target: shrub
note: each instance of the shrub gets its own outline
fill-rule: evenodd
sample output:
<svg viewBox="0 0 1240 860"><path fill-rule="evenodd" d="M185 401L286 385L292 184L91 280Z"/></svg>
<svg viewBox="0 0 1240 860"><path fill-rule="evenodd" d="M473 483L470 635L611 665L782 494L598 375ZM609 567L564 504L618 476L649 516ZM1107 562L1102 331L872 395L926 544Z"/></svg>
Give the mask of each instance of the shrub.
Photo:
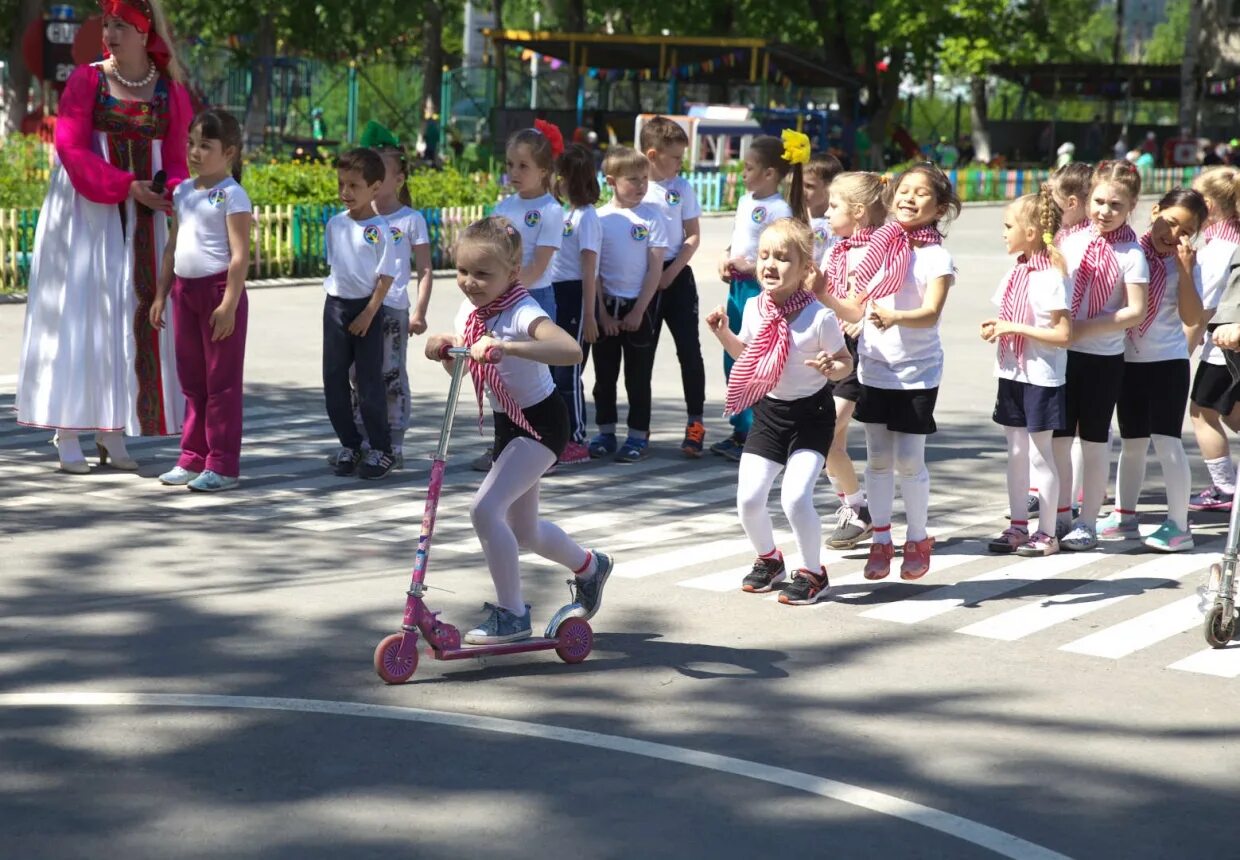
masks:
<svg viewBox="0 0 1240 860"><path fill-rule="evenodd" d="M49 149L35 136L9 136L0 147L0 209L19 208L37 208L41 206L46 191L49 174Z"/></svg>

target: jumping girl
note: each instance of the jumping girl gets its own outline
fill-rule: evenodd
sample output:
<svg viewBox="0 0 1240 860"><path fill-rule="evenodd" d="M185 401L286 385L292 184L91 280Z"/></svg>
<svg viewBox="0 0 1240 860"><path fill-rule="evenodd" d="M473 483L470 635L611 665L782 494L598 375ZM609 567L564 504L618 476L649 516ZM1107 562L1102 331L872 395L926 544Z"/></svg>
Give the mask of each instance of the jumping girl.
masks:
<svg viewBox="0 0 1240 860"><path fill-rule="evenodd" d="M828 216L831 231L839 240L830 250L824 263L824 276L818 296L842 319L847 313L860 320L861 311L854 274L864 256L876 227L884 223L887 216L885 197L887 188L882 177L873 173L843 173L832 182ZM872 520L857 473L848 454L847 443L848 429L862 391L856 374L857 338L862 326L858 323L842 323L846 342L854 363L854 371L834 385L835 425L834 437L827 460L827 471L834 489L841 501L836 524L827 541L834 549L849 549L870 538L873 532ZM851 310L845 311L842 304L850 304Z"/></svg>
<svg viewBox="0 0 1240 860"><path fill-rule="evenodd" d="M941 221L959 214L961 205L946 174L929 164L913 167L899 177L888 205L896 220L876 230L855 275L864 325L859 343L859 380L863 387L855 418L866 426L867 452L867 494L875 532L864 574L871 581L887 577L894 554L891 532L895 474L898 470L908 522L900 578L918 580L929 571L933 539L927 535L930 481L925 462L926 436L936 431L933 413L942 374L943 354L938 328L947 293L956 278L952 257L942 246ZM861 321L862 315L855 313L850 321Z"/></svg>
<svg viewBox="0 0 1240 860"><path fill-rule="evenodd" d="M1168 512L1166 521L1144 541L1147 547L1166 552L1187 551L1194 547L1188 521L1191 470L1180 436L1189 394L1190 380L1189 355L1184 328L1198 326L1204 309L1194 276L1196 261L1191 242L1208 217L1207 204L1200 193L1176 188L1164 196L1154 208L1152 228L1139 240L1149 268L1150 286L1145 317L1126 337L1123 383L1117 407L1122 446L1119 459L1115 510L1097 526L1100 538L1138 537L1137 500L1145 476L1146 456L1152 438L1166 486Z"/></svg>
<svg viewBox="0 0 1240 860"><path fill-rule="evenodd" d="M1191 497L1189 508L1198 511L1230 511L1236 487L1236 468L1231 456L1225 426L1233 432L1240 432L1240 408L1236 408L1240 391L1235 387L1221 351L1209 337L1205 337L1192 391L1190 414L1197 442L1211 479L1211 486ZM1226 165L1203 171L1192 187L1203 195L1209 211L1209 221L1204 231L1205 245L1196 253L1200 271L1204 312L1201 324L1190 333L1190 349L1202 342L1205 325L1213 319L1231 270L1232 260L1240 246L1240 169Z"/></svg>
<svg viewBox="0 0 1240 860"><path fill-rule="evenodd" d="M833 234L829 221L828 207L833 180L843 172L843 167L835 156L825 153L819 153L812 156L803 169L802 184L809 225L814 237L813 256L814 264L819 267L825 266L826 254L837 241L837 234Z"/></svg>
<svg viewBox="0 0 1240 860"><path fill-rule="evenodd" d="M788 218L776 221L761 236L756 268L764 292L746 302L739 336L729 331L726 307L719 307L707 316L706 323L735 362L729 379L726 408L729 415L753 406L754 420L739 465L737 504L742 525L758 556L741 589L764 594L785 578L785 559L775 543L767 503L775 478L783 471L782 506L794 533L801 560L791 583L778 597L782 604L809 605L826 596L829 585L826 566L821 564L822 523L813 506L813 491L833 438L834 413L830 380L839 380L852 371L852 363L836 318L808 289L814 275L812 234L806 225Z"/></svg>
<svg viewBox="0 0 1240 860"><path fill-rule="evenodd" d="M794 217L808 224L803 199L802 164L809 158L809 144L804 135L785 131L783 140L770 136L759 136L752 141L745 156L742 177L747 192L738 203L731 242L720 260L719 275L729 286L727 303L728 327L733 334L739 333L745 304L763 291L756 276L759 238L765 228L781 218ZM711 451L738 463L753 419L751 410L745 409L729 417L734 433L711 446ZM780 184L791 172L790 205L779 193ZM725 350L724 359L725 378L730 373L734 359Z"/></svg>
<svg viewBox="0 0 1240 860"><path fill-rule="evenodd" d="M475 496L469 511L496 589L497 602L488 605L485 621L465 635L466 644L495 644L528 638L531 634L530 607L523 600L519 567L519 550L525 549L564 566L574 572L573 587L583 617L590 618L598 611L613 561L605 554L585 550L553 524L539 518L539 480L564 449L569 433L568 411L552 380L548 367L580 364L582 351L571 335L558 328L521 285L522 254L520 234L507 219L494 216L472 224L463 233L456 248L457 284L466 297L456 318L456 334L428 337L426 356L436 361L444 345L466 346L471 350L469 369L481 409L484 388L494 411L494 464ZM499 349L503 357L497 364L484 363L491 349Z"/></svg>
<svg viewBox="0 0 1240 860"><path fill-rule="evenodd" d="M598 264L602 238L601 226L594 207L601 195L592 153L581 144L572 144L557 160L556 195L571 207L564 221L562 244L554 259L551 275L556 305L556 324L575 338L579 345L593 344L599 334L596 312ZM558 391L568 407L570 423L570 439L560 458L561 463L569 465L588 462L590 458L586 443L586 421L584 392L581 378L585 361L570 367L554 367L551 371Z"/></svg>
<svg viewBox="0 0 1240 860"><path fill-rule="evenodd" d="M1007 208L1004 219L1004 237L1008 253L1019 257L994 297L1000 316L981 323L981 337L998 345L995 373L999 380L993 420L1005 428L1008 453L1007 481L1011 522L1008 528L988 545L991 552L1045 557L1059 551L1053 511L1058 499L1059 482L1054 463L1052 433L1064 425L1066 348L1070 341L1072 324L1069 309L1064 262L1052 240L1060 228L1060 211L1047 184L1039 194L1022 196ZM1038 531L1029 536L1026 492L1032 474L1040 495Z"/></svg>
<svg viewBox="0 0 1240 860"><path fill-rule="evenodd" d="M173 300L177 374L187 402L179 458L176 467L160 476L161 483L201 492L217 492L238 487L243 405L243 371L248 315L245 280L248 275L252 205L242 185L242 131L236 119L225 111L207 109L194 120L189 130L188 165L196 178L179 184L173 195L174 210L155 297L148 318L155 329L164 328L163 312L170 292Z"/></svg>
<svg viewBox="0 0 1240 860"><path fill-rule="evenodd" d="M1127 162L1103 162L1095 169L1088 204L1090 227L1067 236L1061 245L1072 287L1070 308L1074 322L1066 373L1066 420L1064 428L1055 431L1054 454L1060 482L1056 532L1063 550L1089 551L1097 546L1096 525L1108 478L1108 441L1110 426L1124 374L1125 332L1146 318L1149 268L1136 236L1127 223L1139 196L1141 181L1137 169ZM1080 436L1083 458L1083 504L1075 525L1071 520L1072 437Z"/></svg>

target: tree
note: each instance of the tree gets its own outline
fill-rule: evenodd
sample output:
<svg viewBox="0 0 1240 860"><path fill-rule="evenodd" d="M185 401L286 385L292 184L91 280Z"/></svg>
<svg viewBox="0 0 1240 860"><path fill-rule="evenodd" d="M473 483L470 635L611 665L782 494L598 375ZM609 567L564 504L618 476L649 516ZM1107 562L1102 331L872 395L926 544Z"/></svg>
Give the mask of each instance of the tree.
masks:
<svg viewBox="0 0 1240 860"><path fill-rule="evenodd" d="M27 96L32 80L32 76L23 59L22 44L24 35L31 22L41 17L44 5L38 0L4 0L0 5L0 19L12 26L11 31L0 24L0 32L8 37L4 40L9 46L8 82L5 91L5 102L3 106L3 126L0 130L0 138L19 132L27 110Z"/></svg>
<svg viewBox="0 0 1240 860"><path fill-rule="evenodd" d="M1166 20L1156 26L1149 41L1145 46L1144 57L1145 61L1154 64L1180 64L1185 57L1189 32L1196 32L1199 27L1190 29L1190 18L1193 12L1200 14L1200 2L1190 2L1190 0L1169 0L1166 7Z"/></svg>

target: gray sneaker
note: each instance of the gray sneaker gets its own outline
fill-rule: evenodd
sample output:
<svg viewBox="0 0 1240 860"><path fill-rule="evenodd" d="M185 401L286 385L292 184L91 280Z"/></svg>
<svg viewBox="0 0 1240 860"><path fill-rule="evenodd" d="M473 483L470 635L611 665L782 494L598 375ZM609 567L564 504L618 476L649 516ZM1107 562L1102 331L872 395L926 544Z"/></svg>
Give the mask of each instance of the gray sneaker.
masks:
<svg viewBox="0 0 1240 860"><path fill-rule="evenodd" d="M485 451L471 462L471 468L476 471L483 472L489 472L492 466L493 460L493 448L489 446Z"/></svg>
<svg viewBox="0 0 1240 860"><path fill-rule="evenodd" d="M476 645L486 645L501 644L526 639L531 636L530 606L526 604L524 616L518 616L508 610L486 602L483 607L490 613L479 626L467 632L464 638L465 644Z"/></svg>
<svg viewBox="0 0 1240 860"><path fill-rule="evenodd" d="M1097 546L1098 542L1095 530L1089 524L1078 521L1060 542L1061 549L1074 552L1094 550Z"/></svg>
<svg viewBox="0 0 1240 860"><path fill-rule="evenodd" d="M872 536L873 530L868 507L863 506L857 511L847 505L841 505L838 514L837 525L826 541L831 548L841 550L851 549Z"/></svg>
<svg viewBox="0 0 1240 860"><path fill-rule="evenodd" d="M581 606L581 611L572 613L577 617L589 620L600 610L604 586L614 567L613 558L601 552L592 551L596 562L594 573L586 578L575 577L568 582L574 591L573 602Z"/></svg>
<svg viewBox="0 0 1240 860"><path fill-rule="evenodd" d="M1073 528L1073 523L1069 521L1056 520L1055 536L1058 540L1062 541Z"/></svg>

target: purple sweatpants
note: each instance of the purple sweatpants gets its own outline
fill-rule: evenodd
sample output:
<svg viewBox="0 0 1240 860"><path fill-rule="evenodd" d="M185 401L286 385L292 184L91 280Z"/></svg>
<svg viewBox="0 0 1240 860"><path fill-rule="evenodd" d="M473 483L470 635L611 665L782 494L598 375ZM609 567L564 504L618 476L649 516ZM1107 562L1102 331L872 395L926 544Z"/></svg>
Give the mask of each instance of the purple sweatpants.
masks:
<svg viewBox="0 0 1240 860"><path fill-rule="evenodd" d="M186 399L186 410L178 465L190 471L210 470L224 477L238 477L242 432L243 370L248 314L248 296L242 293L235 316L235 330L229 337L212 343L211 315L221 303L226 290L227 272L198 279L176 278L171 294L174 305L175 348L179 380Z"/></svg>

